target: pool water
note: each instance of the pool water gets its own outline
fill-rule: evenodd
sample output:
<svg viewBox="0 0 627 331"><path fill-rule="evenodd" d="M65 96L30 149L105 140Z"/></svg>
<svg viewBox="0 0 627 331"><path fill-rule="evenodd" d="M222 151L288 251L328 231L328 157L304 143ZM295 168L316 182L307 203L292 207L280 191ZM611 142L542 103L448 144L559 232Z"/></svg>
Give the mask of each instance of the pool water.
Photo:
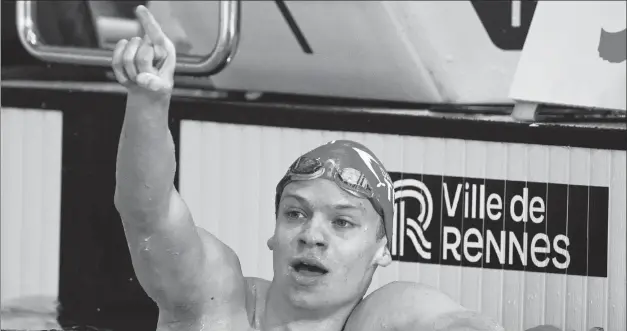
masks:
<svg viewBox="0 0 627 331"><path fill-rule="evenodd" d="M0 315L0 327L2 331L17 330L45 330L49 331L58 330L93 331L114 331L109 329L105 329L88 326L69 326L62 327L57 320L59 306L56 298L35 296L37 297L27 297L10 300L1 304Z"/></svg>
<svg viewBox="0 0 627 331"><path fill-rule="evenodd" d="M76 331L115 331L107 328L98 328L91 326L82 325L68 326L61 326L58 321L58 317L59 305L56 298L48 297L25 297L2 303L0 313L0 327L2 331L22 331L26 330L49 331L67 331L71 330ZM527 331L560 331L558 327L547 325L543 325L524 330ZM588 331L604 331L601 327L591 329ZM137 330L129 324L123 328L133 329Z"/></svg>

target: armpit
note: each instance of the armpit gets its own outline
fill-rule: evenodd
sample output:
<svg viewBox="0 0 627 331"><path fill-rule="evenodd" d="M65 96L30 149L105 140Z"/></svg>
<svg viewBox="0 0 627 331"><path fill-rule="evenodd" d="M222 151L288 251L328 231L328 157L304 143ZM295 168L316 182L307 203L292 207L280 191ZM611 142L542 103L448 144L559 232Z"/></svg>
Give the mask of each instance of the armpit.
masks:
<svg viewBox="0 0 627 331"><path fill-rule="evenodd" d="M232 248L225 244L209 232L203 228L197 226L197 231L205 250L205 254L211 263L211 261L223 264L227 267L238 269L241 273L241 267L239 259L236 253L232 249Z"/></svg>

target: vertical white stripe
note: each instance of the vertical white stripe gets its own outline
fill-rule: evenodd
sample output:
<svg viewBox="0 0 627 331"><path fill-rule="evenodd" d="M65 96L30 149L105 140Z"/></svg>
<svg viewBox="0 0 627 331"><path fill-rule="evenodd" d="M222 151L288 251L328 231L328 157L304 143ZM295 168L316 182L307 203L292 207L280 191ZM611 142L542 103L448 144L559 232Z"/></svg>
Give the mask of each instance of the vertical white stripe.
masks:
<svg viewBox="0 0 627 331"><path fill-rule="evenodd" d="M56 299L58 292L59 273L61 166L62 113L57 111L7 108L2 108L0 121L2 138L1 145L1 228L0 232L2 245L1 260L1 302L31 296L43 296Z"/></svg>

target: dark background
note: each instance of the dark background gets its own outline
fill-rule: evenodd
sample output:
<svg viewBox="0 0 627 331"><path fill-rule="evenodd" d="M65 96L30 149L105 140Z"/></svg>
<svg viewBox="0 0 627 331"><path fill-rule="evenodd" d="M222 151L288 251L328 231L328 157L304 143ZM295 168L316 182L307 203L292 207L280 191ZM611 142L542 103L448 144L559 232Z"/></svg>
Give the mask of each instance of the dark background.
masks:
<svg viewBox="0 0 627 331"><path fill-rule="evenodd" d="M433 216L430 227L425 231L425 236L432 244L432 258L428 260L421 258L414 249L410 239L404 236L405 244L405 255L393 257L401 261L488 268L602 277L607 277L607 243L609 188L603 187L515 181L428 175L392 172L391 175L393 182L402 178L412 178L420 180L428 187L433 199ZM482 258L476 262L468 262L463 255L463 234L470 228L477 228L483 235L483 242L485 247L487 228L491 231L499 243L501 231L513 232L522 248L524 231L528 234L527 262L524 266L517 251L513 255L513 264L509 264L509 233L507 234L505 244L505 264L500 263L495 253L491 252L491 262L487 263L484 248ZM465 183L477 185L477 199L479 199L479 184L485 184L485 200L491 193L498 193L502 200L501 219L494 221L488 218L486 213L484 220L478 219L479 211L477 206L477 218L464 218ZM567 235L570 240L568 248L570 255L570 263L568 269L559 269L551 262L543 268L535 266L531 259L531 240L537 233L546 233L549 238L550 254L536 254L538 260L543 260L546 255L551 259L555 257L563 264L564 257L554 251L553 238L559 234ZM545 220L537 225L528 218L527 223L512 221L509 204L515 195L522 195L524 187L529 189L528 204L534 196L542 197L545 203ZM450 255L446 260L442 257L443 226L456 227L461 232L461 242L458 251L462 257L460 262ZM451 204L454 200L456 185L462 184L459 200L455 214L450 218L446 211L443 184L447 182ZM406 216L415 219L419 212L420 205L411 199L406 199ZM516 215L520 215L522 211L521 205L517 202ZM473 255L479 250L472 248L468 252ZM564 249L566 243L562 242L558 245ZM452 237L447 242L454 242ZM472 197L469 189L469 200Z"/></svg>

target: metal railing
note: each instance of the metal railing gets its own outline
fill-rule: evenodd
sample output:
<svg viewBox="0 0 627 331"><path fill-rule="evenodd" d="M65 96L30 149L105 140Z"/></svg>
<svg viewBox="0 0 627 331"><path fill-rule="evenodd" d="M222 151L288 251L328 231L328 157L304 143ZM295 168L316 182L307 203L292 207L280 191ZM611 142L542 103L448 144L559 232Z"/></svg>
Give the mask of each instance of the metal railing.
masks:
<svg viewBox="0 0 627 331"><path fill-rule="evenodd" d="M94 66L111 66L113 51L105 49L70 47L47 45L43 43L34 20L36 1L16 1L16 21L18 34L21 42L27 51L36 58L50 62L65 63ZM201 57L183 56L178 57L176 67L176 73L190 74L199 76L212 75L218 73L228 65L236 53L239 41L241 20L241 4L239 0L220 0L218 38L213 50L206 56Z"/></svg>

